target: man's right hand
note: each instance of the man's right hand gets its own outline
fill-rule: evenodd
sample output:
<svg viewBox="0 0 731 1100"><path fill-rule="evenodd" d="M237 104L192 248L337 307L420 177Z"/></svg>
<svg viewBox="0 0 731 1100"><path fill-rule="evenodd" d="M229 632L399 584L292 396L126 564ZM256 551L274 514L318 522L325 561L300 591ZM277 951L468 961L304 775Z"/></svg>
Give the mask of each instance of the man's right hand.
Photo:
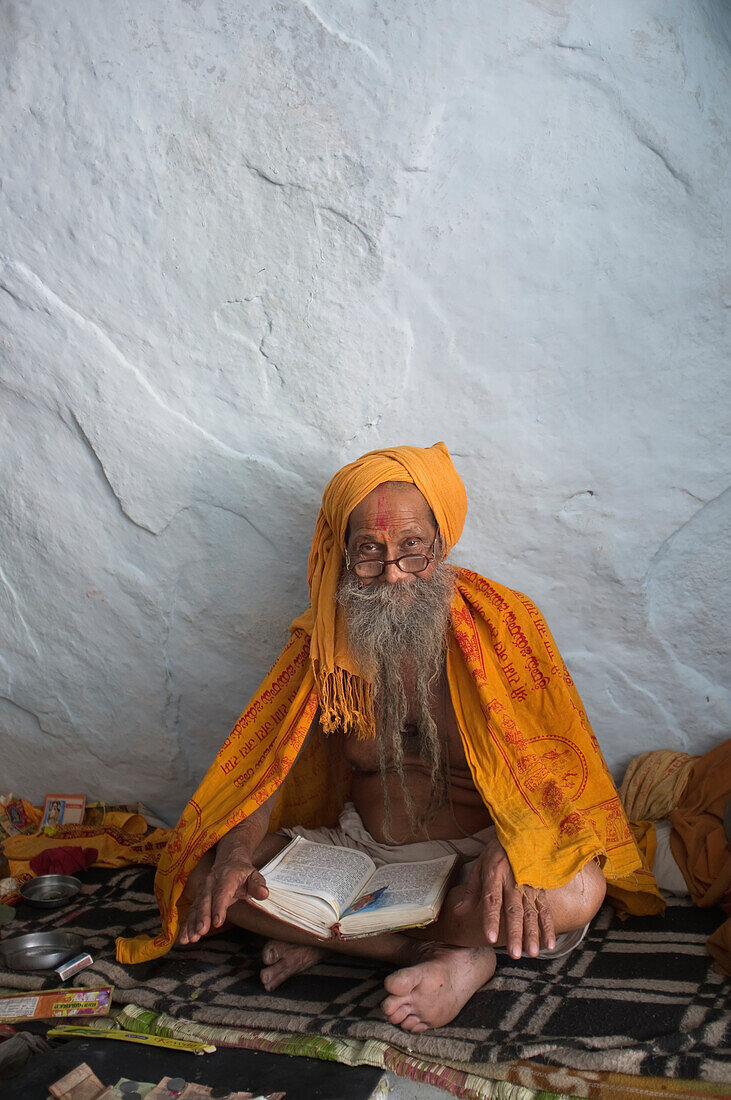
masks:
<svg viewBox="0 0 731 1100"><path fill-rule="evenodd" d="M529 886L518 886L505 850L499 841L493 825L482 853L474 862L463 897L455 906L455 913L460 915L476 909L480 912L486 945L497 945L500 933L504 930L505 946L509 954L517 960L523 954L534 958L542 948L553 949L556 942L553 915L546 899L546 892Z"/></svg>
<svg viewBox="0 0 731 1100"><path fill-rule="evenodd" d="M212 929L219 928L224 922L229 906L235 901L250 898L265 900L268 895L265 879L252 864L250 854L235 851L224 856L219 852L211 869L203 881L182 924L178 943L183 944L195 943Z"/></svg>

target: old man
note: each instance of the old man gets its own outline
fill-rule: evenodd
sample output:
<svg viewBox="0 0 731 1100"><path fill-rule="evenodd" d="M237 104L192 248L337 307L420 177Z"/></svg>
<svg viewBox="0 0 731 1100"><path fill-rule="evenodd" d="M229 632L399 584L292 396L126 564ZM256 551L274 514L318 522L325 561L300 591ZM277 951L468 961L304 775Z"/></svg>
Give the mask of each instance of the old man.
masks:
<svg viewBox="0 0 731 1100"><path fill-rule="evenodd" d="M578 695L538 609L528 598L446 561L462 530L467 508L464 488L443 443L430 448L401 447L370 453L338 472L325 490L309 562L310 608L292 624L290 642L239 720L181 818L159 868L156 886L164 932L154 940L119 941L118 958L132 962L162 954L175 941L192 944L227 920L266 937L261 978L268 991L324 956L323 943L247 903L268 896L260 868L295 835L363 849L379 864L457 853L461 870L436 922L423 929L328 943L326 948L392 964L382 1008L390 1022L414 1033L448 1023L495 971L497 947L514 957L564 953L577 943L604 899L608 879L630 892L645 888L637 848Z"/></svg>

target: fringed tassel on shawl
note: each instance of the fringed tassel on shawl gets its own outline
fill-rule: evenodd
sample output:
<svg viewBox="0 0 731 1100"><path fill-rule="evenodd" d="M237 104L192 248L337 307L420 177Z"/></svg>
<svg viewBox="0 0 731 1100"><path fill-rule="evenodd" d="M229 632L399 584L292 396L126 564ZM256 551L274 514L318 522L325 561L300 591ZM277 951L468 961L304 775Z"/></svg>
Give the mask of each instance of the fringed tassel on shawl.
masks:
<svg viewBox="0 0 731 1100"><path fill-rule="evenodd" d="M362 678L340 667L336 666L333 672L322 674L318 668L316 675L321 727L325 733L341 731L354 734L361 740L375 737L375 720L372 689L370 684Z"/></svg>

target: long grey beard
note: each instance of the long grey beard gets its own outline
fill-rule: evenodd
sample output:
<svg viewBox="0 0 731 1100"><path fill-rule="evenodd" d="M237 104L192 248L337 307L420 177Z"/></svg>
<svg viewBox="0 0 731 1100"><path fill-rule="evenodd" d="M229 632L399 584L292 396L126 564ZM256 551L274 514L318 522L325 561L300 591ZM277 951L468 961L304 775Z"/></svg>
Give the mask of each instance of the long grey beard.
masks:
<svg viewBox="0 0 731 1100"><path fill-rule="evenodd" d="M447 630L454 583L452 569L438 561L431 578L385 584L362 585L353 573L344 573L338 592L338 600L345 612L350 649L367 677L372 681L378 740L379 764L384 793L384 834L392 843L390 801L386 780L389 764L395 769L402 785L405 807L412 830L426 832L429 823L446 801L447 787L444 771L444 755L433 713L434 698L444 666ZM419 736L419 755L430 767L430 797L425 814L417 815L404 773L404 730L409 710L404 674L408 677Z"/></svg>

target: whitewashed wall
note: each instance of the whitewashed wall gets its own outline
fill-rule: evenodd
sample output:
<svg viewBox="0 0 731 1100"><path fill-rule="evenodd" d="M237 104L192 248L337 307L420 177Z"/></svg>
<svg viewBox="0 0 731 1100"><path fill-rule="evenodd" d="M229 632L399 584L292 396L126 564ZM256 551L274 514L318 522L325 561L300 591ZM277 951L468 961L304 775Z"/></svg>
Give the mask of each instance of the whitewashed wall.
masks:
<svg viewBox="0 0 731 1100"><path fill-rule="evenodd" d="M49 789L85 789L90 796L141 798L170 818L179 810L286 636L287 623L306 603L306 554L323 485L337 466L378 445L446 441L467 484L472 510L455 559L528 593L541 605L571 665L615 775L637 751L667 745L702 751L729 733L728 374L724 369L723 216L727 202L729 6L721 0L193 0L6 0L0 7L1 265L0 788L39 798Z"/></svg>

